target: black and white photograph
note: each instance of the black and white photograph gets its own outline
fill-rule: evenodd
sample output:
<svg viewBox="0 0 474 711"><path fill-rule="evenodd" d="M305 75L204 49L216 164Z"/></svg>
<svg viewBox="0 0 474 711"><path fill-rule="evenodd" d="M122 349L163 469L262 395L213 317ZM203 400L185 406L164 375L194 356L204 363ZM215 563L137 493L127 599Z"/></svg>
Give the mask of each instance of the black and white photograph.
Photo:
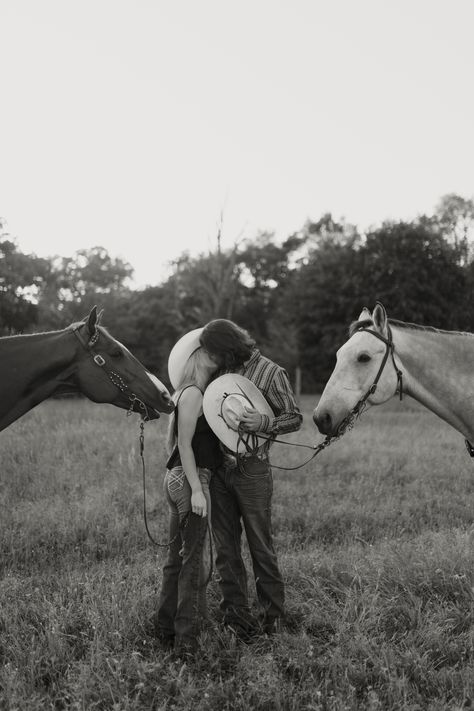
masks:
<svg viewBox="0 0 474 711"><path fill-rule="evenodd" d="M470 0L181 0L0 0L0 711L460 711L474 706L474 3Z"/></svg>

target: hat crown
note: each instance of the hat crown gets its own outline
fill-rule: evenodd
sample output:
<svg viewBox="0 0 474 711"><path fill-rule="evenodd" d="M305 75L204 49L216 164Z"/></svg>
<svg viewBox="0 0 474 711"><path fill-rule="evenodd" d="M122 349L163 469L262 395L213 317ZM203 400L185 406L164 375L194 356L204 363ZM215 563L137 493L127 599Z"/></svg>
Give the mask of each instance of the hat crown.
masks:
<svg viewBox="0 0 474 711"><path fill-rule="evenodd" d="M218 377L209 384L204 392L203 405L204 414L209 425L216 435L227 448L234 452L246 452L245 445L241 440L239 429L240 421L246 408L254 408L262 415L272 418L273 412L262 393L253 382L239 374L229 373ZM268 439L268 435L262 436L258 441L258 433L252 432L259 445L263 445Z"/></svg>
<svg viewBox="0 0 474 711"><path fill-rule="evenodd" d="M248 399L240 393L232 393L226 396L222 404L222 411L221 413L224 420L229 427L235 431L237 431L241 420L246 411L246 407L250 404Z"/></svg>

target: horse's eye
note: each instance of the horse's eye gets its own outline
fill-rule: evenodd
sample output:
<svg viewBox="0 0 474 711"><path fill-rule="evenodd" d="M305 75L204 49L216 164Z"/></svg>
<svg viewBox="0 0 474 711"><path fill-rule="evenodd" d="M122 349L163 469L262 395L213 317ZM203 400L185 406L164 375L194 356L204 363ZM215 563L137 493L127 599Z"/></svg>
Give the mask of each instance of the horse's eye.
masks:
<svg viewBox="0 0 474 711"><path fill-rule="evenodd" d="M370 361L371 360L371 356L369 354L365 353L360 353L357 359L359 363L366 363Z"/></svg>
<svg viewBox="0 0 474 711"><path fill-rule="evenodd" d="M117 348L113 350L111 354L113 358L120 358L124 356L123 351L119 348Z"/></svg>

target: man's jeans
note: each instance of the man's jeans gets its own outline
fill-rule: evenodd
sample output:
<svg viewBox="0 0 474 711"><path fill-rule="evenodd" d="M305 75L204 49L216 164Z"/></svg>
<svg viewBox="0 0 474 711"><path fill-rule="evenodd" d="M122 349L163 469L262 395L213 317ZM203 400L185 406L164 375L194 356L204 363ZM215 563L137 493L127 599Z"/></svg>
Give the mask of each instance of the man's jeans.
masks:
<svg viewBox="0 0 474 711"><path fill-rule="evenodd" d="M284 611L284 586L273 545L271 523L271 502L273 490L273 481L271 468L267 460L254 457L245 457L240 471L234 456L226 455L225 464L212 477L210 486L212 506L212 523L217 555L216 567L220 577L220 586L222 594L221 608L230 615L233 608L249 610L247 575L241 552L242 522L244 527L252 561L258 599L268 619L283 617Z"/></svg>
<svg viewBox="0 0 474 711"><path fill-rule="evenodd" d="M202 517L191 512L191 488L181 466L166 472L164 486L170 509L169 534L170 545L167 561L163 569L163 577L157 619L160 636L171 638L176 636L175 645L194 646L198 634L201 620L206 617L206 579L208 575L209 537L206 535L209 529L210 513L209 481L211 473L208 469L198 469L203 491L208 504L208 517Z"/></svg>

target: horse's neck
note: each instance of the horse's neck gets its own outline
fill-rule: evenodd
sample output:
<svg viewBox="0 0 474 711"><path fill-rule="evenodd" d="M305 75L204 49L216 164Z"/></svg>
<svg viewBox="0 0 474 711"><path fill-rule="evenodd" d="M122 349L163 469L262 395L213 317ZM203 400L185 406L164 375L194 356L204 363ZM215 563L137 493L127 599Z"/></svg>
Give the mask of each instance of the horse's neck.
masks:
<svg viewBox="0 0 474 711"><path fill-rule="evenodd" d="M65 338L65 330L40 334L8 337L0 339L0 431L45 399L67 387L70 391L75 389L71 377L72 371L71 367L77 348L73 338Z"/></svg>
<svg viewBox="0 0 474 711"><path fill-rule="evenodd" d="M403 390L450 424L470 440L474 440L474 336L443 333L413 329L393 328L395 355L403 374Z"/></svg>

